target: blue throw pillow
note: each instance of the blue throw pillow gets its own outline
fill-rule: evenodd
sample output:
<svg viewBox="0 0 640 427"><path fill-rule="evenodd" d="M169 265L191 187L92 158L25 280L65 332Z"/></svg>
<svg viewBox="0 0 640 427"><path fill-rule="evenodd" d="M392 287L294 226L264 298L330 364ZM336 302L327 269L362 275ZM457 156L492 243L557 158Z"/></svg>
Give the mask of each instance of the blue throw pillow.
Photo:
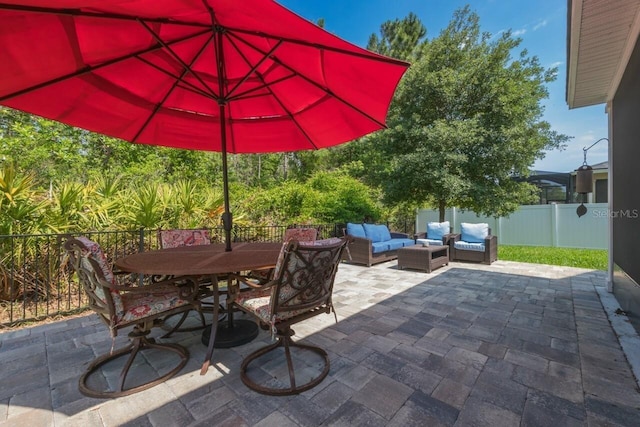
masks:
<svg viewBox="0 0 640 427"><path fill-rule="evenodd" d="M366 238L367 237L365 233L365 231L362 224L348 223L347 224L347 234L354 237Z"/></svg>
<svg viewBox="0 0 640 427"><path fill-rule="evenodd" d="M489 228L487 223L480 223L476 224L466 223L461 223L461 236L460 240L471 243L483 243L489 232L488 230Z"/></svg>
<svg viewBox="0 0 640 427"><path fill-rule="evenodd" d="M435 240L442 240L444 236L450 232L450 225L449 220L441 223L437 222L429 222L427 225L427 238Z"/></svg>
<svg viewBox="0 0 640 427"><path fill-rule="evenodd" d="M366 235L366 238L370 239L373 243L380 242L384 241L383 240L378 227L374 224L370 224L364 223L363 225L364 231Z"/></svg>
<svg viewBox="0 0 640 427"><path fill-rule="evenodd" d="M377 225L378 232L381 239L381 241L386 241L391 240L391 235L389 230L387 226L385 225Z"/></svg>

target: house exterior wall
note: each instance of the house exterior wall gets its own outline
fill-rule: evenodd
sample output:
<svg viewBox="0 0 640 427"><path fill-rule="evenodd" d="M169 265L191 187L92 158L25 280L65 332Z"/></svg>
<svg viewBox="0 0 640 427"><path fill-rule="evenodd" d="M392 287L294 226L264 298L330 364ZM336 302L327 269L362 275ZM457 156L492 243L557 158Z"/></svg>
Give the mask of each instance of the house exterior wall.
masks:
<svg viewBox="0 0 640 427"><path fill-rule="evenodd" d="M640 160L640 121L638 117L640 109L640 48L637 42L616 93L611 103L610 114L612 148L611 175L613 181L612 212L628 212L632 213L640 208L640 169L637 164ZM636 329L640 332L640 252L637 247L640 236L640 218L631 214L613 216L613 261L614 265L613 286L614 294Z"/></svg>

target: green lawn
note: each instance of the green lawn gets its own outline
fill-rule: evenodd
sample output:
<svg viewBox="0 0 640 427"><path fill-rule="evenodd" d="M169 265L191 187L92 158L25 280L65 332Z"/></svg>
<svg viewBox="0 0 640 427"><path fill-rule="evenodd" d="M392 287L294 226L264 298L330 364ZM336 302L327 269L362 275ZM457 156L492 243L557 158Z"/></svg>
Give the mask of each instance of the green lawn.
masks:
<svg viewBox="0 0 640 427"><path fill-rule="evenodd" d="M549 247L519 246L498 245L498 259L503 260L532 263L575 267L602 270L607 270L608 262L607 250L581 249Z"/></svg>

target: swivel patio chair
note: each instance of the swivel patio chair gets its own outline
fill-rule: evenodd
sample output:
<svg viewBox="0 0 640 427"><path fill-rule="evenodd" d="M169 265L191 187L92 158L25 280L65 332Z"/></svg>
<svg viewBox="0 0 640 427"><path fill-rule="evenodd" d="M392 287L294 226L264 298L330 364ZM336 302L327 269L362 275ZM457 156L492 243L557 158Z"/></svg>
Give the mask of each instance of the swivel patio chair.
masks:
<svg viewBox="0 0 640 427"><path fill-rule="evenodd" d="M241 379L249 388L262 394L275 395L287 395L298 394L319 384L329 373L329 358L326 351L318 347L294 342L292 325L320 314L328 314L335 311L332 304L332 293L335 276L344 250L348 242L348 239L330 239L304 243L293 240L284 243L272 279L260 289L237 293L231 299L233 305L254 316L260 322L269 326L272 336L277 337L277 341L246 356L241 365ZM274 379L269 374L266 383L259 384L255 378L265 378L266 372L250 375L265 366L256 362L264 356L274 351L278 352L265 357L271 364L285 356L289 380ZM319 362L320 369L318 375L310 375L308 369L299 369L298 373L308 376L300 385L297 381L294 366L300 367L306 362L315 367ZM314 356L316 360L308 361L307 357Z"/></svg>
<svg viewBox="0 0 640 427"><path fill-rule="evenodd" d="M207 229L160 229L157 233L158 241L161 248L174 248L188 246L207 245L212 243ZM206 328L206 321L203 314L203 310L198 310L197 314L200 320L200 324L193 326L182 326L189 316L189 312L181 313L181 316L177 323L173 324L171 319L177 315L170 315L163 319L163 329L168 331L162 338L167 338L175 332L188 332ZM199 291L198 298L203 305L212 305L209 302L201 301L213 295L212 285L210 281L204 282L199 279ZM206 311L210 312L214 311L208 306ZM221 311L224 317L224 310L221 306ZM163 277L158 280L168 279L168 277Z"/></svg>
<svg viewBox="0 0 640 427"><path fill-rule="evenodd" d="M80 237L64 242L64 248L83 288L88 297L89 306L108 327L112 338L112 348L109 353L98 357L90 364L79 380L79 390L86 396L103 398L124 396L144 390L163 382L178 373L187 364L188 354L186 349L176 344L160 343L148 337L151 329L159 319L169 315L199 308L199 303L195 298L197 291L197 282L182 278L179 283L173 280L168 280L148 285L137 286L134 282L128 283L118 278L107 263L106 257L98 244L84 237ZM179 358L179 363L167 372L163 374L159 372L148 381L132 385L127 382L129 371L138 355L144 350L147 359L153 358L152 354L146 354L151 350L175 353ZM116 387L97 386L105 382L103 377L96 372L111 362L117 365L116 359L129 355L120 371ZM119 330L130 326L134 328L129 332L130 344L114 351L115 339ZM164 360L166 356L159 354Z"/></svg>
<svg viewBox="0 0 640 427"><path fill-rule="evenodd" d="M317 238L319 229L311 227L293 227L285 230L283 241L285 243L291 240L296 240L299 242L314 242ZM246 285L254 288L258 288L268 282L272 277L274 269L268 269L264 270L253 270L247 273L247 279L253 279L245 282Z"/></svg>

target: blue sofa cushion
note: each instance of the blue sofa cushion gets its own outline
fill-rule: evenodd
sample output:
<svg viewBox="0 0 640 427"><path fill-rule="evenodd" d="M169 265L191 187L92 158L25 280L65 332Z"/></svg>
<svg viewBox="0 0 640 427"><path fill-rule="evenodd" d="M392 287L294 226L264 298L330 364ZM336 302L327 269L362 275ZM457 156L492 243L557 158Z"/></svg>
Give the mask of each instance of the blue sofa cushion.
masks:
<svg viewBox="0 0 640 427"><path fill-rule="evenodd" d="M374 254L388 251L389 250L389 243L390 242L387 241L383 242L374 242L371 244L372 248L372 253Z"/></svg>
<svg viewBox="0 0 640 427"><path fill-rule="evenodd" d="M469 223L461 223L461 235L460 240L470 243L483 243L485 239L488 235L488 230L489 228L487 223L479 223L475 224Z"/></svg>
<svg viewBox="0 0 640 427"><path fill-rule="evenodd" d="M460 241L455 241L454 244L455 249L460 250L470 250L474 251L483 252L485 251L485 244L483 243L472 242Z"/></svg>
<svg viewBox="0 0 640 427"><path fill-rule="evenodd" d="M374 243L387 241L391 239L390 233L386 225L367 224L363 224L364 231L366 235L366 238L370 239Z"/></svg>
<svg viewBox="0 0 640 427"><path fill-rule="evenodd" d="M444 236L450 232L450 225L449 220L441 223L437 222L431 222L427 223L427 238L434 240L440 240L440 244L442 244L442 240Z"/></svg>
<svg viewBox="0 0 640 427"><path fill-rule="evenodd" d="M402 241L403 245L403 247L412 246L416 245L415 240L407 238L397 238L393 240L398 240Z"/></svg>
<svg viewBox="0 0 640 427"><path fill-rule="evenodd" d="M403 239L399 239L395 238L393 239L391 239L386 242L389 246L389 250L396 250L401 248L405 246L404 245Z"/></svg>
<svg viewBox="0 0 640 427"><path fill-rule="evenodd" d="M364 229L362 224L348 223L347 224L347 234L354 237L366 238L365 230Z"/></svg>

